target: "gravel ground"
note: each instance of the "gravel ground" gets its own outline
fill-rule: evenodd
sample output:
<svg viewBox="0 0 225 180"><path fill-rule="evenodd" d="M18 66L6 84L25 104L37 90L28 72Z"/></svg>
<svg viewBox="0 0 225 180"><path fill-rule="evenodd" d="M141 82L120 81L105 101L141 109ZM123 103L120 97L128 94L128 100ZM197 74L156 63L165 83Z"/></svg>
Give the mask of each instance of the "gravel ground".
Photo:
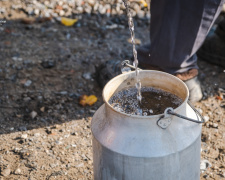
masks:
<svg viewBox="0 0 225 180"><path fill-rule="evenodd" d="M77 1L66 1L21 1L0 1L0 19L5 19L0 28L0 121L0 180L70 179L92 179L93 175L91 135L90 124L93 115L103 102L101 95L102 90L95 80L96 66L105 61L111 59L123 60L130 57L132 53L132 47L128 40L130 36L125 15L117 13L104 14L97 10L92 9L91 13L78 14L77 9L96 1ZM202 135L202 154L201 179L225 179L225 112L225 95L224 68L199 60L200 74L199 76L204 94L204 100L195 104L207 121L203 126ZM23 18L49 17L43 14L47 10L55 13L50 16L60 16L60 12L56 11L57 6L69 5L73 11L67 16L80 19L73 27L66 27L53 18L42 21L36 21L29 24L25 23ZM135 17L135 32L142 45L149 36L149 17L147 13L142 17ZM92 106L83 107L79 105L79 97L84 94L88 95L95 94L99 100ZM107 5L108 1L100 1L97 3ZM145 12L149 11L136 2ZM37 10L39 6L42 7L36 15ZM121 4L121 0L115 2Z"/></svg>

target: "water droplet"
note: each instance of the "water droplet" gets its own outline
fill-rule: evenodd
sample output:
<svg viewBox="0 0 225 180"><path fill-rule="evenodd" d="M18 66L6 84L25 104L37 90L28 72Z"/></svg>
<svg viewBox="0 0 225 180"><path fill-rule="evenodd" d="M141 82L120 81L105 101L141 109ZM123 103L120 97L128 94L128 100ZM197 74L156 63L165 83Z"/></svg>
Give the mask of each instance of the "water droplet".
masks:
<svg viewBox="0 0 225 180"><path fill-rule="evenodd" d="M137 89L140 89L141 87L141 82L140 81L135 84Z"/></svg>
<svg viewBox="0 0 225 180"><path fill-rule="evenodd" d="M147 112L143 112L143 116L147 116L148 115Z"/></svg>
<svg viewBox="0 0 225 180"><path fill-rule="evenodd" d="M142 115L142 109L138 108L136 111L136 115Z"/></svg>

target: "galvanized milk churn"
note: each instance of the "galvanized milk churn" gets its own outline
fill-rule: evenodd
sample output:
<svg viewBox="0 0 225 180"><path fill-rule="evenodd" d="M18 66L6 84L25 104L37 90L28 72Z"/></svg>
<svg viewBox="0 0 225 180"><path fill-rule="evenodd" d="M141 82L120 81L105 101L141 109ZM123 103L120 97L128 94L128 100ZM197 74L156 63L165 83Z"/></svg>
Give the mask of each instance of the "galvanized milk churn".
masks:
<svg viewBox="0 0 225 180"><path fill-rule="evenodd" d="M149 116L142 116L126 114L115 110L108 102L111 96L122 89L135 86L135 72L131 72L117 76L107 83L103 91L103 98L105 103L98 109L93 118L91 127L93 136L92 145L93 143L93 154L94 180L200 180L200 159L201 137L201 123L203 119L195 109L188 104L189 91L184 83L177 78L169 74L160 71L142 70L139 75L143 86L154 87L173 93L182 99L183 103L175 109L167 109L164 114Z"/></svg>

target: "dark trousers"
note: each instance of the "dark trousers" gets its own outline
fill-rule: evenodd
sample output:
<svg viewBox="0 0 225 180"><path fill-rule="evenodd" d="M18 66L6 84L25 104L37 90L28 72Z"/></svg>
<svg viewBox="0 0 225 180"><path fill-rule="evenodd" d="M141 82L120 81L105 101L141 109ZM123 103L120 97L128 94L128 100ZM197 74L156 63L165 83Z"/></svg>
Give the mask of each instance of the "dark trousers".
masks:
<svg viewBox="0 0 225 180"><path fill-rule="evenodd" d="M195 54L205 39L209 31L220 12L223 4L225 0L151 0L151 13L150 36L150 44L149 44L138 49L138 59L140 63L143 62L143 63L158 67L166 72L173 74L177 73L181 73L194 68L198 68L197 63L197 57Z"/></svg>

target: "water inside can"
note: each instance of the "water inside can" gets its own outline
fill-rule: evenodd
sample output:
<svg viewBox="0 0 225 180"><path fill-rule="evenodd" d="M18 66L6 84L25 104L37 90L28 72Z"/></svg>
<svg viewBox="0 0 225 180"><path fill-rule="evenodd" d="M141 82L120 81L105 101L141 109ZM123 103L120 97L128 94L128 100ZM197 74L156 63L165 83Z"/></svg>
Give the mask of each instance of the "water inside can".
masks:
<svg viewBox="0 0 225 180"><path fill-rule="evenodd" d="M127 88L120 91L114 94L109 100L109 104L115 109L121 112L128 113L126 114L138 115L147 116L160 114L164 113L165 109L169 107L171 107L174 109L181 105L183 101L181 98L169 92L165 91L164 90L152 87L142 87L141 90L142 95L142 99L141 103L137 101L136 97L138 92L138 90L134 87L130 87L132 88Z"/></svg>

